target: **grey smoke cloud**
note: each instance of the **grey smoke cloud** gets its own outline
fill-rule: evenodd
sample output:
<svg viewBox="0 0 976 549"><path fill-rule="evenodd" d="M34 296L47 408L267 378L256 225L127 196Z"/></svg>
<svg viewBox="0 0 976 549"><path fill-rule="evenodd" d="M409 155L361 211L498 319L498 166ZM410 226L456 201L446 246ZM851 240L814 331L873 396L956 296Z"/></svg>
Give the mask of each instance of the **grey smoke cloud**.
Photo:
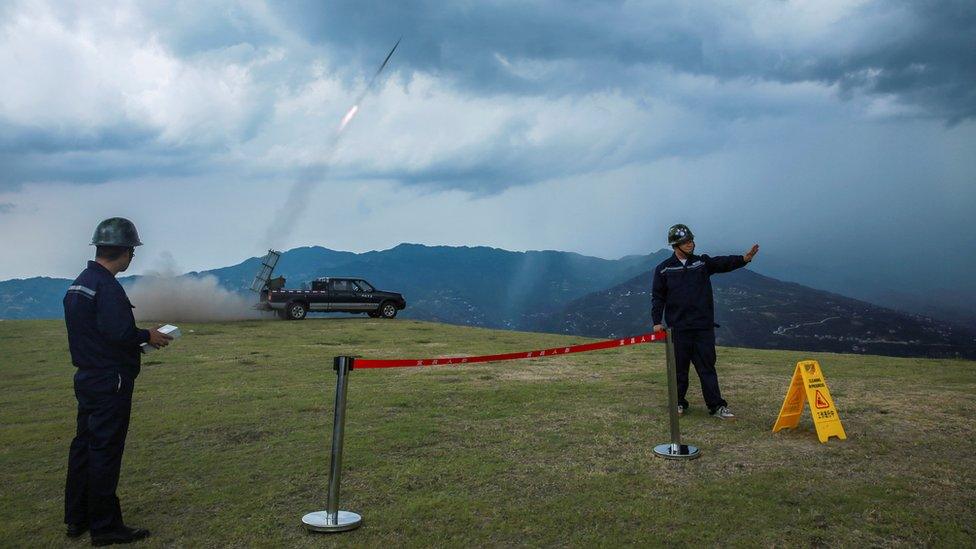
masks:
<svg viewBox="0 0 976 549"><path fill-rule="evenodd" d="M134 311L137 321L149 320L163 322L199 322L259 319L270 319L274 315L253 309L256 298L231 292L220 286L217 278L211 275L201 276L181 276L176 263L171 254L163 253L161 269L149 271L126 290L130 300L135 307Z"/></svg>

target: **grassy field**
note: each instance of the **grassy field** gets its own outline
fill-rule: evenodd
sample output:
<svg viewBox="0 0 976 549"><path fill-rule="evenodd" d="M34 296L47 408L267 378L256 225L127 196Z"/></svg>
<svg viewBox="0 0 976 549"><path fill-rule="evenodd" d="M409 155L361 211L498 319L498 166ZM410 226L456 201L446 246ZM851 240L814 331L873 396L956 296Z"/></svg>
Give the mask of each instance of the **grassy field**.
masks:
<svg viewBox="0 0 976 549"><path fill-rule="evenodd" d="M331 358L342 353L377 358L441 356L527 350L581 341L559 336L473 329L419 322L352 318L184 325L184 337L170 348L146 357L137 385L120 490L126 522L153 530L150 546L449 546L574 545L896 546L901 545L973 546L976 540L976 362L719 348L722 389L740 419L725 423L707 416L693 375L691 413L681 421L684 439L703 448L703 458L686 463L656 459L650 449L668 438L663 344L525 361L428 369L360 370L351 373L341 507L364 515L364 527L344 534L308 535L299 524L302 514L324 508L335 378ZM0 546L82 546L62 536L62 492L75 403L62 321L1 321L0 326ZM820 445L807 410L798 431L770 432L797 360L820 359L849 438Z"/></svg>

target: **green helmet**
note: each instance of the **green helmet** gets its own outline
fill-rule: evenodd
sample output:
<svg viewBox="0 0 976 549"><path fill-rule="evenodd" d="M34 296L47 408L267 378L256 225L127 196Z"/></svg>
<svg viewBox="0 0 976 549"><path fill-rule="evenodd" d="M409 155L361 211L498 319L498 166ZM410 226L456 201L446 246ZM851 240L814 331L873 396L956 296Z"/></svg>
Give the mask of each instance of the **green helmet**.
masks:
<svg viewBox="0 0 976 549"><path fill-rule="evenodd" d="M694 236L689 227L683 224L676 224L671 226L668 232L668 242L670 246L677 246L694 239Z"/></svg>
<svg viewBox="0 0 976 549"><path fill-rule="evenodd" d="M127 219L118 217L114 217L102 221L96 228L90 245L101 246L135 247L142 245L137 232L135 225Z"/></svg>

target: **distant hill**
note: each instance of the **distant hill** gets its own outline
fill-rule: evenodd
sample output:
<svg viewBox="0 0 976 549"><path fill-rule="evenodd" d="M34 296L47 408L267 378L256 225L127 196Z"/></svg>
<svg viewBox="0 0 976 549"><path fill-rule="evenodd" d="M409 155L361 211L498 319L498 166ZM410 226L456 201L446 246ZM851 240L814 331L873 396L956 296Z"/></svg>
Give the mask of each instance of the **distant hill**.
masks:
<svg viewBox="0 0 976 549"><path fill-rule="evenodd" d="M761 269L764 274L780 280L795 282L809 287L833 292L884 307L904 312L936 318L964 326L976 332L976 300L973 296L976 291L976 287L961 287L944 282L945 287L937 288L917 289L912 292L893 289L886 280L871 273L859 273L855 270L839 269L833 264L807 264L800 258L778 256L763 252L761 259Z"/></svg>
<svg viewBox="0 0 976 549"><path fill-rule="evenodd" d="M657 256L630 256L617 260L606 260L568 252L550 251L515 252L487 247L455 247L402 244L392 249L358 254L330 250L318 247L293 249L283 255L275 272L287 278L289 287L298 287L303 282L322 276L356 276L366 278L377 287L402 292L406 297L409 307L403 313L405 317L467 325L516 329L538 314L556 312L573 299L619 283L647 270L658 261ZM257 257L234 266L205 272L215 275L226 288L244 291L249 286L260 262Z"/></svg>
<svg viewBox="0 0 976 549"><path fill-rule="evenodd" d="M952 357L976 358L976 331L920 315L912 315L880 307L861 301L764 276L746 269L712 277L716 304L717 341L722 345L771 349L790 349L901 356ZM558 314L540 318L533 328L541 331L603 337L613 337L638 333L651 324L650 310L652 273L647 272L612 288L587 295L570 303Z"/></svg>
<svg viewBox="0 0 976 549"><path fill-rule="evenodd" d="M71 281L66 279L43 277L37 277L26 279L15 279L0 282L0 318L7 319L31 319L54 318L63 316L62 299Z"/></svg>
<svg viewBox="0 0 976 549"><path fill-rule="evenodd" d="M556 251L515 252L487 247L456 247L402 244L392 249L358 254L319 247L297 248L283 253L275 274L286 276L290 288L321 276L356 276L366 278L380 288L402 292L409 303L403 317L461 325L567 333L600 337L630 334L647 330L650 324L650 270L671 253L663 250L654 254L609 260ZM892 310L744 270L714 277L719 343L757 348L822 350L909 356L957 356L976 358L974 330L955 324ZM0 282L0 319L59 318L62 314L61 299L70 281L66 279L36 278ZM235 265L184 276L215 276L224 288L246 294L261 259L251 258ZM137 277L123 277L124 286Z"/></svg>
<svg viewBox="0 0 976 549"><path fill-rule="evenodd" d="M515 252L487 247L455 247L402 244L392 249L359 254L318 247L297 248L283 253L275 273L287 277L289 287L299 287L303 283L322 276L356 276L365 278L381 288L403 292L409 302L405 317L476 326L516 328L525 324L529 318L542 312L556 312L573 299L619 283L647 270L658 261L658 256L629 256L615 261L556 251ZM61 299L70 281L66 279L33 278L0 282L0 319L51 318L62 316ZM186 277L214 275L224 288L245 293L260 263L260 258L251 258L236 265L207 271L187 273ZM122 277L123 285L130 284L136 277Z"/></svg>

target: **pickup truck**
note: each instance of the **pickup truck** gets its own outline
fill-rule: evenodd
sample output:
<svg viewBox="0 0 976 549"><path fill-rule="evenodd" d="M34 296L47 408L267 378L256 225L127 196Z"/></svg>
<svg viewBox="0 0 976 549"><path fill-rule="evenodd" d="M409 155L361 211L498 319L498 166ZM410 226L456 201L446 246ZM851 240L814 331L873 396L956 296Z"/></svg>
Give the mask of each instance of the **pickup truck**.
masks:
<svg viewBox="0 0 976 549"><path fill-rule="evenodd" d="M360 278L344 277L325 277L312 281L309 289L283 289L284 280L280 278L270 282L279 282L275 284L269 284L261 292L261 300L257 308L276 311L280 318L288 320L300 320L305 318L308 312L332 312L365 313L374 318L394 318L398 312L406 307L406 301L400 293L377 290L368 282Z"/></svg>

